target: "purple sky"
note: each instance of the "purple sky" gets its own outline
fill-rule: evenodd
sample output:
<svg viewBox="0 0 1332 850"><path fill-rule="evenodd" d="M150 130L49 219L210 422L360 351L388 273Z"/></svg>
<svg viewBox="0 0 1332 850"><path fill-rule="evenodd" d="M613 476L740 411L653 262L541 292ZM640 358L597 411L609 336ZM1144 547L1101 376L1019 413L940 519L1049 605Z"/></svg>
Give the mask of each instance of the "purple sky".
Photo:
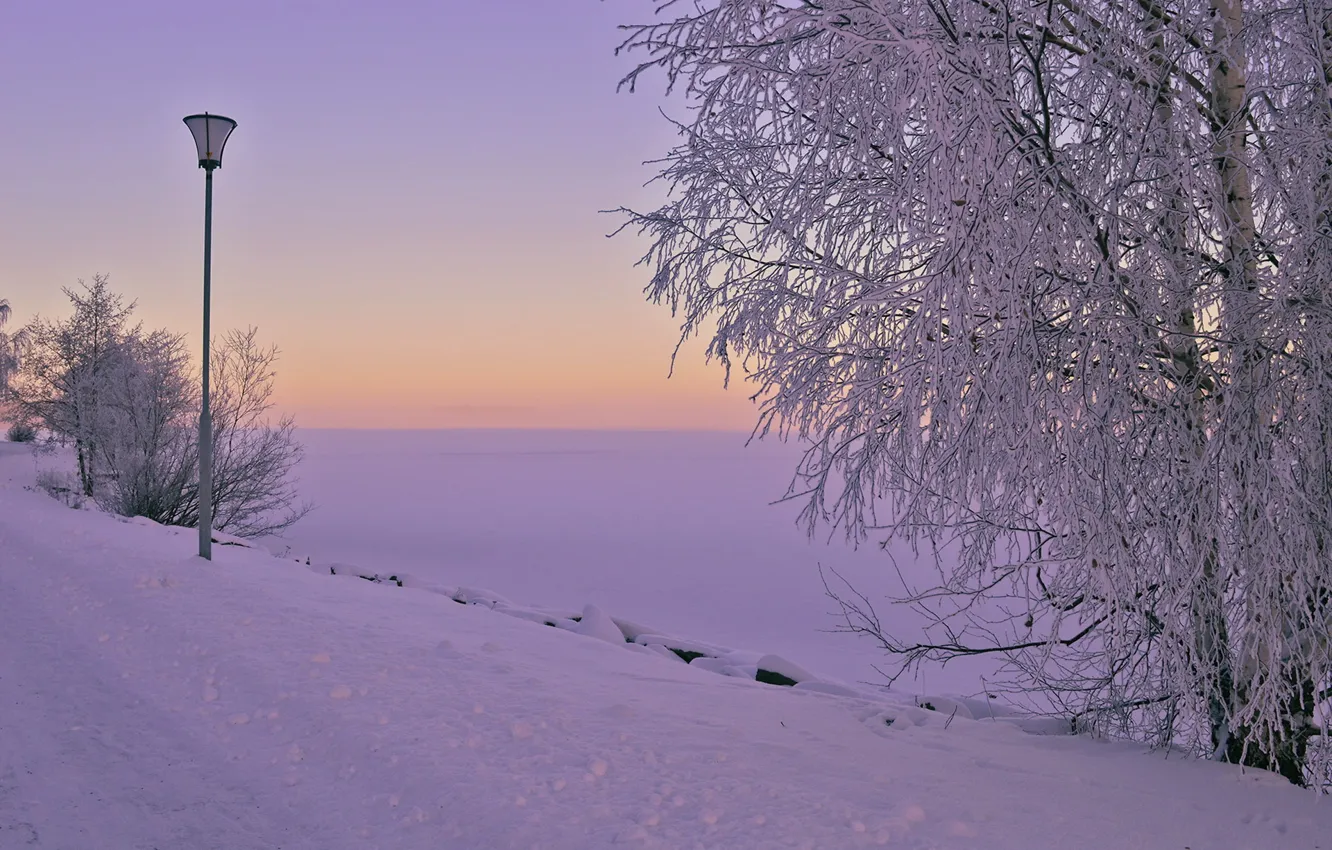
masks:
<svg viewBox="0 0 1332 850"><path fill-rule="evenodd" d="M280 402L305 425L404 426L746 427L754 415L741 389L722 393L720 369L702 366L698 345L670 382L665 379L675 326L667 312L642 301L646 271L630 267L645 246L634 238L604 239L619 221L596 211L625 204L651 205L659 195L640 186L653 172L641 162L664 154L674 135L657 114L661 92L614 93L631 60L613 57L619 24L651 15L650 0L515 0L400 2L77 2L6 3L0 14L0 168L0 294L14 305L16 321L65 311L60 288L105 271L118 291L138 300L141 319L198 337L203 181L182 116L207 109L238 120L215 185L214 329L255 324L285 351L278 384Z"/></svg>

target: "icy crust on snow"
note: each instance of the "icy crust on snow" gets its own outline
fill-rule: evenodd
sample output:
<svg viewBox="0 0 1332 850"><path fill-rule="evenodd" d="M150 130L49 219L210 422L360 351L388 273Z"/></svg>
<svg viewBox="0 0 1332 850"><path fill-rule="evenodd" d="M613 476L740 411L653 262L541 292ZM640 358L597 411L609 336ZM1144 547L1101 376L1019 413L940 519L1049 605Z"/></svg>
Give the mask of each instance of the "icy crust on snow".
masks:
<svg viewBox="0 0 1332 850"><path fill-rule="evenodd" d="M601 640L631 650L676 660L691 667L724 676L789 687L804 693L815 693L857 701L875 709L863 713L863 720L872 725L890 726L901 719L908 725L982 720L1003 723L1034 735L1073 735L1073 725L1068 718L1032 715L999 702L945 694L908 697L877 686L852 684L816 675L781 655L735 649L704 641L670 635L648 626L610 616L596 605L587 604L581 612L515 604L496 592L473 587L457 587L419 581L406 574L381 572L339 562L323 565L313 564L308 556L294 559L318 573L355 578L369 582L423 590L448 597L458 603L486 608L505 615Z"/></svg>

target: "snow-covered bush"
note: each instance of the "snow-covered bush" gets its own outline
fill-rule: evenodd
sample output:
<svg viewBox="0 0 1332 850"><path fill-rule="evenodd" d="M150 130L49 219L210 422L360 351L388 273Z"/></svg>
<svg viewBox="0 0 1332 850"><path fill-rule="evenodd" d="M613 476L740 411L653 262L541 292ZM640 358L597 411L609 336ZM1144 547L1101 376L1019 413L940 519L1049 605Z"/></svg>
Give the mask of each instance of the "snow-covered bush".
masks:
<svg viewBox="0 0 1332 850"><path fill-rule="evenodd" d="M274 346L263 347L257 340L257 328L229 331L213 346L212 357L213 479L213 523L217 529L243 537L256 537L281 532L309 512L311 504L300 501L292 474L303 455L303 447L296 438L294 421L290 416L272 417L272 398L278 349ZM188 525L197 525L197 503Z"/></svg>
<svg viewBox="0 0 1332 850"><path fill-rule="evenodd" d="M105 375L101 404L94 417L96 439L92 456L97 468L105 473L94 485L94 493L104 507L123 516L142 516L164 524L190 525L188 509L193 500L197 475L196 437L189 423L197 407L197 390L189 372L189 360L182 337L162 331L146 334L136 331L124 336Z"/></svg>
<svg viewBox="0 0 1332 850"><path fill-rule="evenodd" d="M37 437L37 431L35 427L32 423L25 421L18 421L11 424L6 431L6 439L11 442L26 443L34 442Z"/></svg>

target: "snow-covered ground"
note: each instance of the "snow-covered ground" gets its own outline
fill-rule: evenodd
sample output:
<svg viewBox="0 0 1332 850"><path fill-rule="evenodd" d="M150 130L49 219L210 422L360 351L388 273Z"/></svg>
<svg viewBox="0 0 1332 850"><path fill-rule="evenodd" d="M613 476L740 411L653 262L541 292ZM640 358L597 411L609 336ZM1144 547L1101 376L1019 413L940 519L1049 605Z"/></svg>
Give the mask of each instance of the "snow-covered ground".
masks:
<svg viewBox="0 0 1332 850"><path fill-rule="evenodd" d="M615 639L626 628L581 605L579 622L553 628L524 618L530 607L506 606L428 575L414 588L325 574L253 549L218 545L212 564L193 558L194 534L67 508L32 487L35 465L25 446L0 445L0 848L402 848L848 848L882 846L906 848L1221 850L1332 847L1332 807L1270 775L1069 736L1028 734L1009 722L920 709L915 701L763 684Z"/></svg>

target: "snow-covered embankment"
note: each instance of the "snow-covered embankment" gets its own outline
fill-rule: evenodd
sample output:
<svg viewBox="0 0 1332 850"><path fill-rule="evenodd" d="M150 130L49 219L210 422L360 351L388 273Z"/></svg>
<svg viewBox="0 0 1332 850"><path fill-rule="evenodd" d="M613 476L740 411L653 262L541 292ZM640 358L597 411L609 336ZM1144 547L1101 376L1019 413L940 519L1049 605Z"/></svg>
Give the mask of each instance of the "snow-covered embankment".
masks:
<svg viewBox="0 0 1332 850"><path fill-rule="evenodd" d="M33 463L22 446L0 447L0 847L453 848L746 847L1093 848L1311 848L1332 846L1332 808L1271 776L1067 736L1035 736L1007 724L900 707L893 723L869 700L724 676L667 657L454 601L448 596L327 575L242 547L217 547L211 565L192 557L192 535L70 509L31 488Z"/></svg>

